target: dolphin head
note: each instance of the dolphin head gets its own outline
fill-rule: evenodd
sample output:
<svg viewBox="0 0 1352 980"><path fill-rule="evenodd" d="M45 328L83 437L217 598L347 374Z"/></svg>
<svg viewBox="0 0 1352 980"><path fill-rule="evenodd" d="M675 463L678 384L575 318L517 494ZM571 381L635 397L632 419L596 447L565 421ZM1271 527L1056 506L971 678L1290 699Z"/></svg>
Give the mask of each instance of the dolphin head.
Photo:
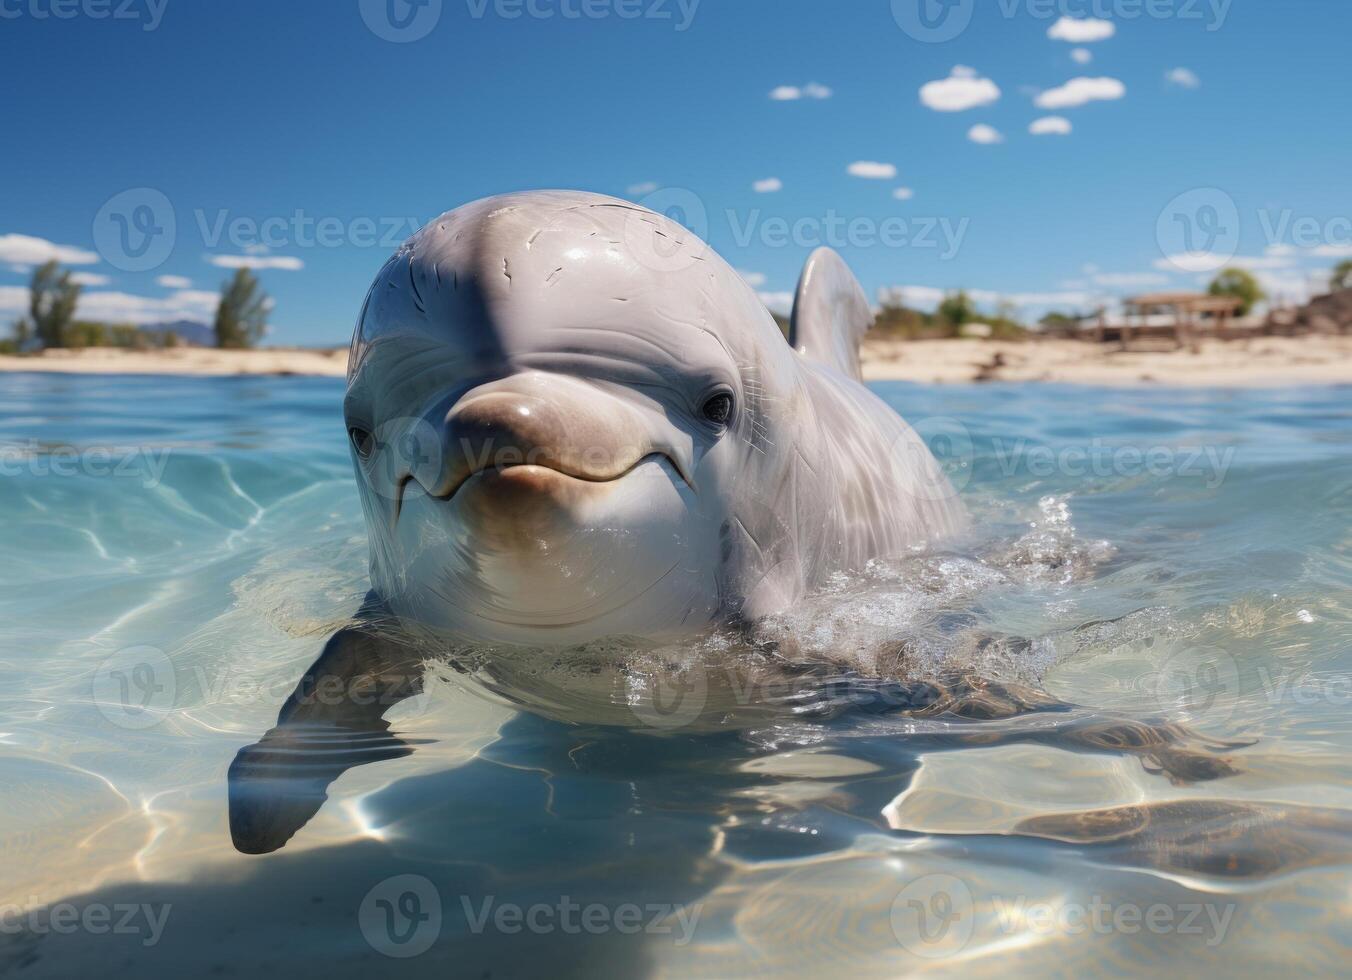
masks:
<svg viewBox="0 0 1352 980"><path fill-rule="evenodd" d="M792 397L792 350L751 288L705 244L674 221L623 200L574 192L531 192L491 198L446 213L418 232L385 264L368 293L352 342L345 415L370 538L372 584L401 618L476 641L560 645L616 636L671 637L701 631L725 614L730 590L725 543L733 499L757 481L768 430L766 404Z"/></svg>

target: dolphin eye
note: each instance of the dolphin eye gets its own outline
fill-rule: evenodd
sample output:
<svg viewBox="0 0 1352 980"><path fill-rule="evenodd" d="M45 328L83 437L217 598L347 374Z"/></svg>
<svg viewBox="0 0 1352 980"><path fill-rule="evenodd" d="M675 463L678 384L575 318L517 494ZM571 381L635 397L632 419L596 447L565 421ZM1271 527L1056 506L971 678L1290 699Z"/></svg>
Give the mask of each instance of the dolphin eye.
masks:
<svg viewBox="0 0 1352 980"><path fill-rule="evenodd" d="M351 426L348 431L353 446L359 456L363 459L369 458L375 443L373 434L368 430L359 426Z"/></svg>
<svg viewBox="0 0 1352 980"><path fill-rule="evenodd" d="M733 408L733 400L731 395L725 392L720 392L707 399L702 408L702 414L708 421L721 426L727 424L731 417Z"/></svg>

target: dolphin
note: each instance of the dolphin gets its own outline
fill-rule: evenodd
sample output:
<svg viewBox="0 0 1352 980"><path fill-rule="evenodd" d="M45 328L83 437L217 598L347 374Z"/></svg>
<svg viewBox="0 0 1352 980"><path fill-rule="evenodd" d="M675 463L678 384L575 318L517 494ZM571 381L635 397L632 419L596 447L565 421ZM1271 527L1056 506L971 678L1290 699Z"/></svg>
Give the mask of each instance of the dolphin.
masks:
<svg viewBox="0 0 1352 980"><path fill-rule="evenodd" d="M231 772L231 829L241 851L272 850L316 811L334 774L313 771L302 787L278 760L321 749L336 769L409 751L380 717L391 704L419 691L424 649L409 637L433 635L465 643L560 648L623 636L672 643L730 624L747 626L792 606L835 574L949 538L967 525L965 509L921 436L860 381L859 342L874 319L866 295L839 255L825 247L810 255L798 285L787 339L750 285L701 239L670 218L621 199L581 192L535 191L488 198L443 214L415 234L385 263L367 294L351 342L344 415L369 538L371 592L355 622L334 635L282 710L277 728L238 756Z"/></svg>

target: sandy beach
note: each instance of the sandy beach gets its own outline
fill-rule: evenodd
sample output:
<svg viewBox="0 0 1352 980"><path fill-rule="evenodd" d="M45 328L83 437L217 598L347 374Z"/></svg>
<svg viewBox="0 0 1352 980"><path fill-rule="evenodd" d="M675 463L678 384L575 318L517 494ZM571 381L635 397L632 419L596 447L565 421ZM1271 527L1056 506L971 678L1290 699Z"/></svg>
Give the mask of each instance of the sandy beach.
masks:
<svg viewBox="0 0 1352 980"><path fill-rule="evenodd" d="M1275 386L1352 383L1352 336L1311 335L1296 337L1260 337L1229 341L1203 340L1198 351L1182 350L1120 349L1118 345L1048 339L1019 342L975 340L898 341L871 339L864 344L864 373L866 380L901 380L936 383L960 383L976 381L1035 381L1107 386L1154 384L1181 386Z"/></svg>
<svg viewBox="0 0 1352 980"><path fill-rule="evenodd" d="M1064 340L1031 340L1023 342L980 340L899 341L876 338L866 340L863 351L865 379L957 384L978 381L1036 381L1106 386L1153 384L1181 386L1273 386L1352 383L1352 336L1313 335L1297 337L1262 337L1231 341L1204 341L1198 352L1142 349L1120 350L1116 345ZM75 373L219 376L256 375L344 376L348 349L299 349L223 350L187 347L164 350L138 351L107 348L46 351L37 355L0 357L0 371L30 371Z"/></svg>

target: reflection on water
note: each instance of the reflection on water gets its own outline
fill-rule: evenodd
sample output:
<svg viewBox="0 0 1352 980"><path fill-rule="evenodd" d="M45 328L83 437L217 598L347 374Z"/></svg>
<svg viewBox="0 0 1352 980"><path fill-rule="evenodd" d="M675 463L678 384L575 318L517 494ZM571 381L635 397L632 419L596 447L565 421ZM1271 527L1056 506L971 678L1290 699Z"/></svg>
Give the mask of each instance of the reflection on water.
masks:
<svg viewBox="0 0 1352 980"><path fill-rule="evenodd" d="M80 969L161 974L320 972L339 977L387 969L437 977L847 975L1177 972L1265 975L1296 959L1308 972L1342 972L1348 963L1352 702L1352 414L1347 389L1248 393L879 386L903 414L940 434L981 533L949 551L878 564L745 637L716 636L682 650L612 647L532 657L447 649L377 722L346 716L290 731L234 783L259 826L294 825L260 857L232 846L227 776L238 751L258 742L334 630L348 622L365 594L365 540L339 419L340 384L326 380L73 378L50 375L0 378L0 569L8 682L0 696L1 975L68 976Z"/></svg>

